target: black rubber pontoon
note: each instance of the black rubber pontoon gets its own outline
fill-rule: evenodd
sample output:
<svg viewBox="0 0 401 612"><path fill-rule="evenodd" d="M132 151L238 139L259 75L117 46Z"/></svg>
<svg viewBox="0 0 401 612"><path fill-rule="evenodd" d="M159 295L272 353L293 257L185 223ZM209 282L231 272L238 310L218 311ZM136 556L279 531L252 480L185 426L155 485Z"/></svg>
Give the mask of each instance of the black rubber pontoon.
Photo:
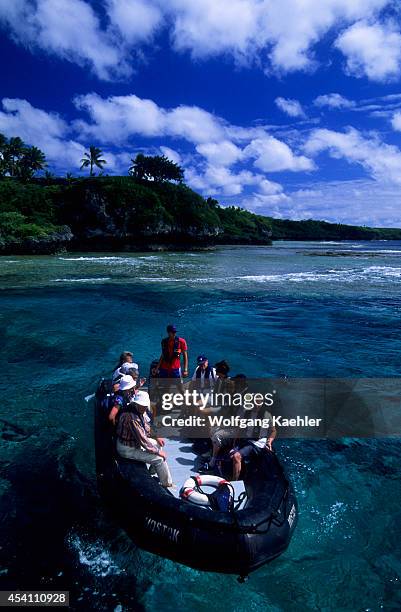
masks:
<svg viewBox="0 0 401 612"><path fill-rule="evenodd" d="M276 454L267 451L245 472L244 483L247 496L246 506L233 512L223 512L201 507L176 497L162 487L156 478L151 476L145 464L121 458L116 454L112 430L103 401L109 389L109 383L102 380L96 393L95 408L95 432L96 466L99 492L122 526L137 545L148 551L200 570L237 574L242 577L283 553L288 546L297 521L298 512L296 499L291 485L284 473Z"/></svg>

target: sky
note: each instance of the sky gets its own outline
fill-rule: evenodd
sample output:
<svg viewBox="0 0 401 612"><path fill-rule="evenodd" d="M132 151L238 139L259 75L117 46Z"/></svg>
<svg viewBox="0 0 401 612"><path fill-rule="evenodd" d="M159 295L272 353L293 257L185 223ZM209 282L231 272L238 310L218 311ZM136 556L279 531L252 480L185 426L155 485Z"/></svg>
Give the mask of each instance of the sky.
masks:
<svg viewBox="0 0 401 612"><path fill-rule="evenodd" d="M67 0L0 0L0 55L3 59L0 86L0 131L9 137L16 136L44 150L51 171L62 176L69 172L80 175L80 160L90 144L100 147L104 153L106 174L127 174L132 159L139 152L165 155L185 168L185 182L206 197L214 197L223 205L238 205L257 213L280 218L313 219L387 227L401 227L401 4L394 0Z"/></svg>

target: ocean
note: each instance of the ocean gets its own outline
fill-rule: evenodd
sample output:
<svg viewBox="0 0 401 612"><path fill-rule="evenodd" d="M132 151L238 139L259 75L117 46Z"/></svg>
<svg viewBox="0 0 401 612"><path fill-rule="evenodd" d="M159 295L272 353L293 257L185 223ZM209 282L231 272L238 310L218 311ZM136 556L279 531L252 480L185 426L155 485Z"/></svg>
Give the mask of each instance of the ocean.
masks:
<svg viewBox="0 0 401 612"><path fill-rule="evenodd" d="M52 256L0 257L1 342L0 355L2 401L0 411L0 587L4 588L69 589L73 610L183 610L234 612L242 610L392 610L401 609L401 441L343 439L335 441L277 440L276 448L294 484L299 502L299 522L287 553L254 573L246 584L238 584L234 576L201 573L139 550L105 511L96 494L93 435L93 403L87 399L95 390L99 377L110 374L122 350L131 350L146 377L151 360L158 357L166 323L174 322L188 343L191 366L199 353L206 353L212 363L226 358L233 374L241 372L251 377L273 376L306 377L399 377L401 334L401 242L278 242L269 247L224 246L205 251L149 253L78 253Z"/></svg>

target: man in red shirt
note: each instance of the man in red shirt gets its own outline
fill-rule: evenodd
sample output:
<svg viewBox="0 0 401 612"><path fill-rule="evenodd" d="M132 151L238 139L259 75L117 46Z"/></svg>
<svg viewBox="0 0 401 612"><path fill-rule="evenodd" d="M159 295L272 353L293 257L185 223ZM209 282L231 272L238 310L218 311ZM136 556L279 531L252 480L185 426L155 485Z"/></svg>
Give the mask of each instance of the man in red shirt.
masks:
<svg viewBox="0 0 401 612"><path fill-rule="evenodd" d="M184 377L188 376L188 361L187 344L184 338L181 338L176 335L177 330L175 325L168 325L167 328L168 337L164 338L161 343L162 351L156 371L157 371L160 378L170 378L181 379L181 356L183 356L183 361L184 361L182 374Z"/></svg>

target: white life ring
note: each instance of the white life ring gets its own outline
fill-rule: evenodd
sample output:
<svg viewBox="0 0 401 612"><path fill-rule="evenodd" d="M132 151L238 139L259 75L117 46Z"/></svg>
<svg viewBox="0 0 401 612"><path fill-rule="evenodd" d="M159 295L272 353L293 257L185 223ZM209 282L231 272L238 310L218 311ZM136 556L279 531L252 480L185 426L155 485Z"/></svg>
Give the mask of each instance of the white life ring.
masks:
<svg viewBox="0 0 401 612"><path fill-rule="evenodd" d="M229 481L217 476L211 475L195 475L197 476L190 477L186 480L180 492L180 497L200 506L209 506L209 500L207 495L199 492L194 487L194 480L199 487L206 486L212 487L216 489L222 484L230 484Z"/></svg>

